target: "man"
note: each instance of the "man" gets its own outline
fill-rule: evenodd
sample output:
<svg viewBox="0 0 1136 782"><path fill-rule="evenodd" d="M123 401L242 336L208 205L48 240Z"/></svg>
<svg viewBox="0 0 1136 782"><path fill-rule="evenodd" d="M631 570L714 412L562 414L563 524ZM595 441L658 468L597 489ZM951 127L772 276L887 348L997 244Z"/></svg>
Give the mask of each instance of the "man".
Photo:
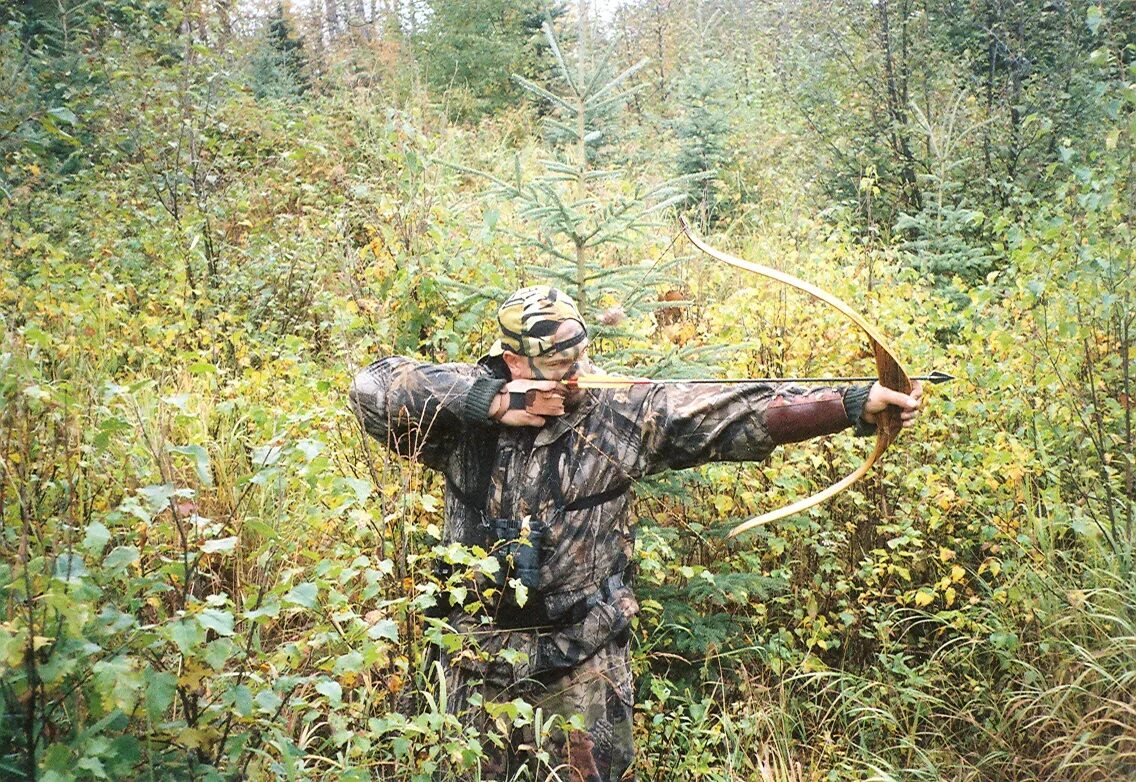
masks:
<svg viewBox="0 0 1136 782"><path fill-rule="evenodd" d="M632 688L629 658L629 623L639 609L627 577L634 550L629 488L640 476L717 461L761 460L776 446L854 427L860 435L873 432L875 417L889 405L900 406L905 427L918 416L920 387L905 395L879 386L810 389L768 384L658 384L586 391L560 381L596 371L587 358L588 330L572 299L554 288L539 285L519 290L499 308L500 338L478 364L429 364L396 357L377 361L356 377L349 397L366 431L395 451L441 471L447 480L444 540L494 553L490 567L439 570L451 587L438 608L467 643L444 655L449 710L484 730L492 723L492 705L520 697L549 716L582 716L582 730L560 725L553 729L549 764L564 779L582 782L627 779L632 760ZM526 762L533 769L537 736L508 736L501 747L487 742L481 778L511 779Z"/></svg>

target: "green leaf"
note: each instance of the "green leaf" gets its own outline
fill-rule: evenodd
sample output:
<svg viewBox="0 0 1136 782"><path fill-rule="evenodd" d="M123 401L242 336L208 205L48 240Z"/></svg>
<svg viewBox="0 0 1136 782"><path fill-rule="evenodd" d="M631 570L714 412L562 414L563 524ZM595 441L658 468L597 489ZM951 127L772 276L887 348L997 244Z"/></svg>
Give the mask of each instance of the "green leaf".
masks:
<svg viewBox="0 0 1136 782"><path fill-rule="evenodd" d="M297 441L295 447L304 457L306 462L310 462L316 458L325 448L324 443L314 439L306 438Z"/></svg>
<svg viewBox="0 0 1136 782"><path fill-rule="evenodd" d="M100 760L95 757L84 757L77 764L77 768L91 773L95 778L104 779L108 778L104 768Z"/></svg>
<svg viewBox="0 0 1136 782"><path fill-rule="evenodd" d="M356 478L345 478L344 481L354 492L356 496L356 501L359 505L363 505L369 498L373 491L373 486L369 480Z"/></svg>
<svg viewBox="0 0 1136 782"><path fill-rule="evenodd" d="M315 685L315 691L327 697L332 704L336 706L340 705L342 697L342 689L339 683L333 680L325 679Z"/></svg>
<svg viewBox="0 0 1136 782"><path fill-rule="evenodd" d="M1104 21L1103 12L1101 6L1090 6L1087 12L1086 23L1091 33L1096 34L1098 29Z"/></svg>
<svg viewBox="0 0 1136 782"><path fill-rule="evenodd" d="M396 622L390 619L382 619L377 622L368 629L367 636L372 640L376 640L385 639L394 642L398 642L399 633L398 626Z"/></svg>
<svg viewBox="0 0 1136 782"><path fill-rule="evenodd" d="M118 736L113 742L109 752L106 756L112 759L112 769L132 771L134 767L141 759L141 744L136 737L129 735ZM120 774L117 778L122 778Z"/></svg>
<svg viewBox="0 0 1136 782"><path fill-rule="evenodd" d="M232 700L234 708L238 715L246 718L252 714L253 706L253 697L251 692L247 686L243 685L239 685L232 689Z"/></svg>
<svg viewBox="0 0 1136 782"><path fill-rule="evenodd" d="M205 608L197 616L198 621L203 628L207 630L212 630L222 636L229 636L233 634L234 630L234 616L229 612L211 608Z"/></svg>
<svg viewBox="0 0 1136 782"><path fill-rule="evenodd" d="M190 397L190 395L186 393L182 393L161 398L163 402L172 406L184 412L187 412L187 407Z"/></svg>
<svg viewBox="0 0 1136 782"><path fill-rule="evenodd" d="M98 432L92 440L92 445L99 450L104 450L109 444L114 434L125 431L130 431L133 427L129 422L119 417L109 417L98 424Z"/></svg>
<svg viewBox="0 0 1136 782"><path fill-rule="evenodd" d="M168 637L173 641L182 655L188 657L204 639L204 631L199 623L188 618L181 618L167 626Z"/></svg>
<svg viewBox="0 0 1136 782"><path fill-rule="evenodd" d="M244 521L243 529L252 531L264 538L270 540L275 539L278 535L277 531L269 525L261 521L253 519L248 519Z"/></svg>
<svg viewBox="0 0 1136 782"><path fill-rule="evenodd" d="M46 112L55 119L68 125L74 126L78 124L78 118L68 107L54 107Z"/></svg>
<svg viewBox="0 0 1136 782"><path fill-rule="evenodd" d="M177 690L177 677L170 673L164 672L155 673L151 672L146 676L145 695L145 705L147 713L151 721L158 721L171 705Z"/></svg>
<svg viewBox="0 0 1136 782"><path fill-rule="evenodd" d="M117 571L140 559L140 552L135 546L119 546L112 550L103 561L103 568L110 571Z"/></svg>
<svg viewBox="0 0 1136 782"><path fill-rule="evenodd" d="M41 768L50 773L59 772L68 772L72 767L74 763L74 758L68 745L61 742L56 742L48 747L44 753L41 763Z"/></svg>
<svg viewBox="0 0 1136 782"><path fill-rule="evenodd" d="M75 581L89 574L82 557L78 554L64 553L57 558L54 565L54 578L70 582Z"/></svg>
<svg viewBox="0 0 1136 782"><path fill-rule="evenodd" d="M282 699L276 693L271 690L263 690L257 694L254 700L257 707L264 712L271 714L275 713L282 703Z"/></svg>
<svg viewBox="0 0 1136 782"><path fill-rule="evenodd" d="M246 611L243 615L245 619L254 620L263 617L273 618L279 615L280 609L279 603L271 600L258 609Z"/></svg>
<svg viewBox="0 0 1136 782"><path fill-rule="evenodd" d="M232 553L236 548L238 541L238 537L234 536L229 537L209 540L204 542L201 547L201 551L205 553Z"/></svg>
<svg viewBox="0 0 1136 782"><path fill-rule="evenodd" d="M111 534L107 527L100 522L95 521L88 525L85 534L82 546L88 551L96 555L100 554L111 538Z"/></svg>
<svg viewBox="0 0 1136 782"><path fill-rule="evenodd" d="M523 584L520 579L512 578L508 580L508 585L514 588L514 598L518 606L522 608L527 604L529 593L528 587Z"/></svg>
<svg viewBox="0 0 1136 782"><path fill-rule="evenodd" d="M147 510L151 513L151 518L167 508L171 499L175 496L176 490L172 484L163 484L159 485L151 485L137 489L137 494L142 497L146 505Z"/></svg>
<svg viewBox="0 0 1136 782"><path fill-rule="evenodd" d="M284 602L302 606L311 609L315 608L318 595L318 588L314 583L306 582L296 586L283 597Z"/></svg>
<svg viewBox="0 0 1136 782"><path fill-rule="evenodd" d="M238 651L238 648L228 636L216 639L208 644L205 652L201 658L215 670L219 671L223 670L226 664Z"/></svg>
<svg viewBox="0 0 1136 782"><path fill-rule="evenodd" d="M253 448L251 458L253 467L257 468L261 468L273 465L279 461L283 454L283 448L279 445L266 445Z"/></svg>
<svg viewBox="0 0 1136 782"><path fill-rule="evenodd" d="M332 671L337 675L349 672L359 672L363 667L364 663L364 659L361 653L356 651L352 651L342 655L337 658Z"/></svg>
<svg viewBox="0 0 1136 782"><path fill-rule="evenodd" d="M170 452L187 455L193 459L198 478L204 487L213 487L213 481L208 454L202 446L198 445L187 445L185 446L172 446L169 448Z"/></svg>

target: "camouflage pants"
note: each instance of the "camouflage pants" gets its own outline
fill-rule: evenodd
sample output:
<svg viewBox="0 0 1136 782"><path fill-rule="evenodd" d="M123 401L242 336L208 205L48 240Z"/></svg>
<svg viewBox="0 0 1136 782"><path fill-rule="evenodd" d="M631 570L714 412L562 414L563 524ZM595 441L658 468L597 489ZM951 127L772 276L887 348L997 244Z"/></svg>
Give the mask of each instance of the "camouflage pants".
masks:
<svg viewBox="0 0 1136 782"><path fill-rule="evenodd" d="M449 696L448 707L465 725L477 728L485 754L478 768L455 773L453 778L488 781L530 780L534 782L617 782L635 779L631 769L633 754L632 729L633 701L629 647L625 637L607 642L576 666L566 670L527 676L527 662L515 655L494 656L475 661L473 655L451 655L445 665ZM542 714L543 736L537 737L534 719L516 729L508 711L494 708L519 698ZM537 646L537 634L530 632L508 632L504 647L519 652Z"/></svg>

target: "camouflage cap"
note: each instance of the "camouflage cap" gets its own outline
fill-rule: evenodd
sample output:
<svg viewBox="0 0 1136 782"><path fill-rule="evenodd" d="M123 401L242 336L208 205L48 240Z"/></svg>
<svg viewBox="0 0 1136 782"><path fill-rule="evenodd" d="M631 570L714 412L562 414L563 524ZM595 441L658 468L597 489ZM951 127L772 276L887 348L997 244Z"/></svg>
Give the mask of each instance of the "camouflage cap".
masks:
<svg viewBox="0 0 1136 782"><path fill-rule="evenodd" d="M586 326L572 298L555 288L548 286L530 286L517 291L504 302L497 312L502 335L490 349L489 355L498 356L507 350L529 357L540 356L566 349L586 340L587 332ZM580 324L581 332L575 336L559 343L553 342L554 334L562 323L572 319Z"/></svg>

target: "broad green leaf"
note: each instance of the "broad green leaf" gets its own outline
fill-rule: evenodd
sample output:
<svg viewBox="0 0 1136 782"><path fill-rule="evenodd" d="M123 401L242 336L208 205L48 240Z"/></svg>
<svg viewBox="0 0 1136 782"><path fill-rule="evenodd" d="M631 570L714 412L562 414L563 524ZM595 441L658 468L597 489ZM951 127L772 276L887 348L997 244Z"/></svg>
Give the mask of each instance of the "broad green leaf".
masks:
<svg viewBox="0 0 1136 782"><path fill-rule="evenodd" d="M168 508L170 500L176 495L177 491L172 484L149 485L138 489L137 494L141 496L148 510L151 514L151 520L157 514Z"/></svg>
<svg viewBox="0 0 1136 782"><path fill-rule="evenodd" d="M183 656L190 657L204 640L205 636L204 630L198 622L190 618L183 617L167 625L166 630L168 636L174 643Z"/></svg>
<svg viewBox="0 0 1136 782"><path fill-rule="evenodd" d="M213 479L210 464L209 456L203 447L199 445L187 445L185 446L172 446L169 448L170 452L189 456L192 458L197 476L203 486L209 487L213 487Z"/></svg>
<svg viewBox="0 0 1136 782"><path fill-rule="evenodd" d="M54 578L66 581L76 581L90 574L81 555L70 553L63 553L55 560L54 569Z"/></svg>
<svg viewBox="0 0 1136 782"><path fill-rule="evenodd" d="M150 672L145 679L145 702L147 714L152 721L158 721L173 702L177 687L177 677L167 672Z"/></svg>
<svg viewBox="0 0 1136 782"><path fill-rule="evenodd" d="M101 554L102 551L111 538L111 534L108 528L100 522L94 521L87 526L83 542L83 548L95 555Z"/></svg>
<svg viewBox="0 0 1136 782"><path fill-rule="evenodd" d="M394 642L398 642L399 632L397 623L390 619L381 619L370 627L367 632L367 636L373 640L385 639Z"/></svg>
<svg viewBox="0 0 1136 782"><path fill-rule="evenodd" d="M231 536L225 538L206 540L201 547L201 551L205 553L232 553L235 549L238 543L238 536Z"/></svg>
<svg viewBox="0 0 1136 782"><path fill-rule="evenodd" d="M277 463L283 455L283 447L277 444L253 447L251 457L253 468L261 468L271 466Z"/></svg>
<svg viewBox="0 0 1136 782"><path fill-rule="evenodd" d="M198 621L205 630L212 630L222 636L228 636L233 634L234 622L234 616L229 612L211 608L204 608L197 616Z"/></svg>
<svg viewBox="0 0 1136 782"><path fill-rule="evenodd" d="M78 124L78 118L68 107L54 107L48 110L48 114L57 120L66 124L73 126Z"/></svg>
<svg viewBox="0 0 1136 782"><path fill-rule="evenodd" d="M324 679L315 685L315 691L327 697L332 704L337 706L341 703L342 695L342 687L338 682L330 679Z"/></svg>
<svg viewBox="0 0 1136 782"><path fill-rule="evenodd" d="M251 692L247 686L243 685L239 685L232 689L232 700L233 706L238 715L243 717L247 717L251 715L253 710L253 697Z"/></svg>
<svg viewBox="0 0 1136 782"><path fill-rule="evenodd" d="M106 557L103 562L103 569L110 571L117 571L139 560L140 556L139 550L133 546L120 546L113 549Z"/></svg>
<svg viewBox="0 0 1136 782"><path fill-rule="evenodd" d="M1086 24L1091 33L1096 34L1104 19L1102 8L1095 5L1088 7L1086 15Z"/></svg>
<svg viewBox="0 0 1136 782"><path fill-rule="evenodd" d="M282 703L281 697L271 690L263 690L257 694L254 700L257 707L262 711L271 714L275 713Z"/></svg>
<svg viewBox="0 0 1136 782"><path fill-rule="evenodd" d="M283 598L284 602L302 606L311 609L315 608L318 595L318 588L314 583L306 582L297 585L290 590Z"/></svg>
<svg viewBox="0 0 1136 782"><path fill-rule="evenodd" d="M338 675L349 672L357 672L362 669L364 662L362 654L356 651L352 651L342 655L337 658L333 668L333 673Z"/></svg>

